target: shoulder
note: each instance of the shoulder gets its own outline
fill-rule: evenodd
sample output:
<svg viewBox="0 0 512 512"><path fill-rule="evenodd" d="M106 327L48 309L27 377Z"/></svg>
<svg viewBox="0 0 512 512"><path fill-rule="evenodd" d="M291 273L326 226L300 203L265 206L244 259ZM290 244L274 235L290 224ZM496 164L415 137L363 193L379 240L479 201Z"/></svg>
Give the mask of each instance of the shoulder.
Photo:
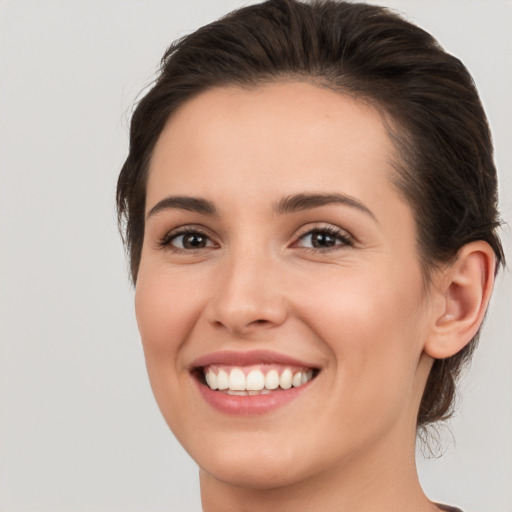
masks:
<svg viewBox="0 0 512 512"><path fill-rule="evenodd" d="M450 506L437 503L436 502L436 506L441 510L447 512L462 512L462 510L458 508Z"/></svg>

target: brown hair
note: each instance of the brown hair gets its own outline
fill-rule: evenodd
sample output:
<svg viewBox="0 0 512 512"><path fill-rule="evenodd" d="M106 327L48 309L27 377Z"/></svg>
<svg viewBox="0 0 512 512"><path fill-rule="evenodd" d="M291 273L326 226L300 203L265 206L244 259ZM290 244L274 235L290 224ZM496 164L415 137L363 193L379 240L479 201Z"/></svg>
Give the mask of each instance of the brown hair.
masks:
<svg viewBox="0 0 512 512"><path fill-rule="evenodd" d="M228 85L250 86L287 79L306 80L371 102L391 118L389 131L400 156L395 182L410 204L416 219L418 235L418 251L428 278L428 270L452 259L463 245L476 240L485 240L493 248L499 264L505 258L496 229L499 225L497 205L497 181L490 133L485 115L471 76L459 60L445 52L431 35L385 8L366 4L329 1L305 3L294 0L271 0L237 10L172 44L163 56L159 75L151 89L138 104L132 116L129 154L119 176L117 198L119 220L129 254L132 279L136 281L143 241L146 181L153 148L168 118L181 104L208 89ZM434 361L418 413L418 427L449 417L452 411L456 380L461 369L470 359L477 342L478 334L463 350L450 358Z"/></svg>

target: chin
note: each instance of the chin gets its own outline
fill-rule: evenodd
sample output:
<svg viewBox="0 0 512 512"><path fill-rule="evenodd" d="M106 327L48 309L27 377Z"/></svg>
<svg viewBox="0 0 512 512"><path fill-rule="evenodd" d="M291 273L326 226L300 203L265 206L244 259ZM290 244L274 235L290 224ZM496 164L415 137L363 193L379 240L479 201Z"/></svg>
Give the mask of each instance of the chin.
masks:
<svg viewBox="0 0 512 512"><path fill-rule="evenodd" d="M238 458L238 461L209 461L201 468L214 478L231 486L247 489L260 490L270 490L276 488L283 488L298 482L303 479L297 472L290 473L290 465L277 463L273 461L262 462L260 458L256 456L250 460Z"/></svg>
<svg viewBox="0 0 512 512"><path fill-rule="evenodd" d="M196 458L194 453L189 452L201 469L217 480L236 487L240 487L248 489L261 490L287 486L303 479L307 475L303 474L307 472L304 466L304 459L298 451L286 448L283 443L257 442L252 442L245 437L241 443L218 443L211 449L202 449Z"/></svg>

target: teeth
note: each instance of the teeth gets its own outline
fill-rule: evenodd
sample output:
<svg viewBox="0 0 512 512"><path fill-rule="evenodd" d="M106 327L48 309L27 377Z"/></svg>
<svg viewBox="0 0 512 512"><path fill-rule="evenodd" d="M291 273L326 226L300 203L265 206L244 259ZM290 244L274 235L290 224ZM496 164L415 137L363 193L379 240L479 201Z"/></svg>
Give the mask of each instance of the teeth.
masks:
<svg viewBox="0 0 512 512"><path fill-rule="evenodd" d="M221 369L218 373L217 376L217 385L219 390L225 390L229 388L229 377L227 373L227 372ZM210 372L213 373L213 371Z"/></svg>
<svg viewBox="0 0 512 512"><path fill-rule="evenodd" d="M280 377L280 387L285 390L291 388L292 386L292 379L293 377L291 369L287 368L283 371L283 372Z"/></svg>
<svg viewBox="0 0 512 512"><path fill-rule="evenodd" d="M265 373L258 369L252 369L246 376L242 368L235 367L230 370L218 369L217 373L211 368L205 369L204 375L207 385L213 390L220 390L232 395L243 395L241 396L266 394L279 388L285 390L303 385L313 378L313 370L300 370L293 372L291 368L285 368L280 375L276 369L272 369Z"/></svg>
<svg viewBox="0 0 512 512"><path fill-rule="evenodd" d="M232 390L228 389L227 391L226 389L226 394L238 396L250 396L268 394L272 391L265 389L260 390L262 391L252 390L242 391L236 390Z"/></svg>
<svg viewBox="0 0 512 512"><path fill-rule="evenodd" d="M231 370L229 377L229 390L242 391L246 390L246 378L244 373L240 368L235 368Z"/></svg>
<svg viewBox="0 0 512 512"><path fill-rule="evenodd" d="M251 370L247 376L246 381L246 389L248 390L257 391L262 390L265 386L265 378L262 372L258 370Z"/></svg>
<svg viewBox="0 0 512 512"><path fill-rule="evenodd" d="M275 370L271 370L266 374L265 379L265 388L271 390L277 389L279 386L279 373Z"/></svg>
<svg viewBox="0 0 512 512"><path fill-rule="evenodd" d="M227 394L231 395L242 396L247 396L248 394L248 392L247 391L239 390L234 390L228 389L227 392Z"/></svg>
<svg viewBox="0 0 512 512"><path fill-rule="evenodd" d="M207 372L206 377L205 376L207 382L210 387L210 388L214 390L218 388L217 378L216 374L212 371L208 371L210 372Z"/></svg>

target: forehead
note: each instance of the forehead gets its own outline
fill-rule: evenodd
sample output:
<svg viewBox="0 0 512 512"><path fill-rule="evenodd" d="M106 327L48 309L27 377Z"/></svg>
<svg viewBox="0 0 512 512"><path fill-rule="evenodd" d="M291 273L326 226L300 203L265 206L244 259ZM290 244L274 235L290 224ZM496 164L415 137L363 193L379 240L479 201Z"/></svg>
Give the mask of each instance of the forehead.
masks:
<svg viewBox="0 0 512 512"><path fill-rule="evenodd" d="M148 186L148 206L164 193L189 194L192 186L196 195L212 195L243 190L250 195L278 193L285 186L288 194L299 193L306 189L330 189L334 187L347 194L371 199L372 190L377 199L377 185L392 187L389 176L393 171L395 152L380 113L370 105L344 94L303 82L286 82L267 84L250 88L226 87L209 90L186 102L171 116L157 142L151 162Z"/></svg>

